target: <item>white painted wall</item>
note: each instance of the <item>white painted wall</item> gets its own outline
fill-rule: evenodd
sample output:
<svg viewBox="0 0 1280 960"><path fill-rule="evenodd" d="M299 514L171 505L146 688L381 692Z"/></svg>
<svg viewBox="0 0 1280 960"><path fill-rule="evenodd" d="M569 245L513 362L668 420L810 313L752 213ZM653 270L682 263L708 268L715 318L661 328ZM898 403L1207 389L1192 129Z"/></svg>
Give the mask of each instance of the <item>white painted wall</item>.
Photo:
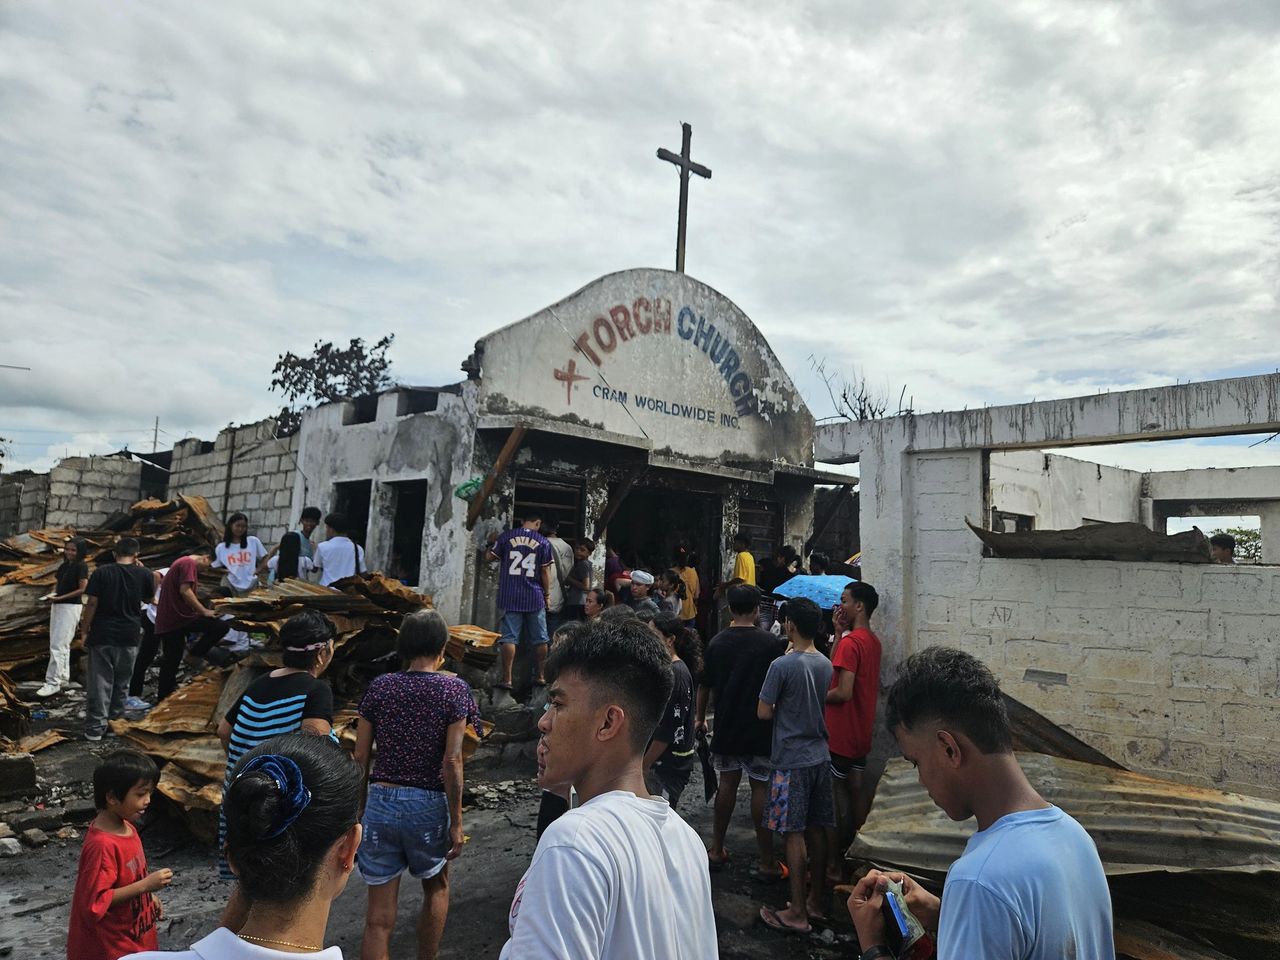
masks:
<svg viewBox="0 0 1280 960"><path fill-rule="evenodd" d="M1142 473L1125 470L1039 451L1015 450L994 452L990 460L991 508L1035 517L1035 529L1071 529L1081 526L1085 519L1113 522L1141 522L1139 503L1142 490Z"/></svg>
<svg viewBox="0 0 1280 960"><path fill-rule="evenodd" d="M890 682L903 656L936 642L966 647L990 664L1010 693L1134 769L1280 797L1280 748L1271 736L1280 718L1280 633L1273 610L1280 599L1280 571L1196 565L983 559L979 540L963 525L966 517L979 524L984 511L982 449L1023 449L1145 439L1231 434L1280 428L1280 376L1271 375L1032 404L818 427L817 458L829 462L861 461L861 540L867 577L882 593L874 624L886 645L882 681ZM893 749L882 735L876 749L883 754Z"/></svg>
<svg viewBox="0 0 1280 960"><path fill-rule="evenodd" d="M470 553L465 523L467 504L453 495L456 486L472 476L476 383L469 381L461 385L461 395L441 392L436 412L397 416L398 392L380 395L377 416L373 422L345 424L351 404L330 404L304 413L298 452L299 468L293 491L294 514L306 504L318 504L325 512L333 508L335 483L372 479L370 525L365 546L370 568L383 570L391 554L392 518L379 508L389 494L383 484L408 480L427 480L428 503L418 590L432 596L435 605L451 623L467 622L462 615L464 564Z"/></svg>

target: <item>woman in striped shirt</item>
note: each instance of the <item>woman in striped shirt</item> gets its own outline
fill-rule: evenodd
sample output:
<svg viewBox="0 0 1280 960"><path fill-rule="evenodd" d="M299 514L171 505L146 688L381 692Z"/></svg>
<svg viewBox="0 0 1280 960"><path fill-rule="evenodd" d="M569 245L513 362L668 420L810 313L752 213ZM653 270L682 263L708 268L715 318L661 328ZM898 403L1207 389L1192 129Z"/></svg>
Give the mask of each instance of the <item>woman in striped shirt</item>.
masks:
<svg viewBox="0 0 1280 960"><path fill-rule="evenodd" d="M329 684L318 679L332 660L336 630L327 617L316 611L308 610L289 618L280 630L283 666L260 677L249 686L220 722L218 734L228 754L226 773L228 783L233 768L244 753L280 734L300 732L323 736L332 734L333 697ZM248 905L237 885L222 916L221 924L235 933L246 920ZM223 879L235 879L225 860L225 817L220 809L219 826L219 867Z"/></svg>

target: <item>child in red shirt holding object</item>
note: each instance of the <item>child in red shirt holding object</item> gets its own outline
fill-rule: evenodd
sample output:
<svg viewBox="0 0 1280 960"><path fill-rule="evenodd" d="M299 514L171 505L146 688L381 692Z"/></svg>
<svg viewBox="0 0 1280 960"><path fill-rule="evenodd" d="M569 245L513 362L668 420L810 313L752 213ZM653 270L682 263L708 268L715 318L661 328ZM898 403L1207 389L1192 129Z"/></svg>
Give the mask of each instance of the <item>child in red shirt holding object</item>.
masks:
<svg viewBox="0 0 1280 960"><path fill-rule="evenodd" d="M113 960L137 952L158 949L156 925L162 914L160 903L153 893L171 882L172 870L164 869L148 874L142 843L133 822L147 809L159 774L154 761L136 752L123 750L110 754L93 772L95 804L99 812L86 831L72 903L67 945L68 960Z"/></svg>
<svg viewBox="0 0 1280 960"><path fill-rule="evenodd" d="M826 697L824 717L829 736L828 743L834 787L837 824L832 848L838 853L837 864L844 864L844 854L869 813L869 799L861 795L867 755L870 750L880 684L881 643L870 628L870 618L878 605L878 595L874 587L864 582L852 582L842 592L841 603L832 613L839 638L832 650L833 675ZM844 881L843 875L833 874L830 879Z"/></svg>

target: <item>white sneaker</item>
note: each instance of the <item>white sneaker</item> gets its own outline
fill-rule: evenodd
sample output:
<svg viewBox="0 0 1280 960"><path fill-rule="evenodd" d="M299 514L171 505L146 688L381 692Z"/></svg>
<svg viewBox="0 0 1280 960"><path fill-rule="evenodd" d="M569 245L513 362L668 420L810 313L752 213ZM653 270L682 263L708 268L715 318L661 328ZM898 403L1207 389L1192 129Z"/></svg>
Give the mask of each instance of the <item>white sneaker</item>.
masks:
<svg viewBox="0 0 1280 960"><path fill-rule="evenodd" d="M100 742L103 738L103 734L97 734L97 735L85 733L83 736L84 740L91 742Z"/></svg>
<svg viewBox="0 0 1280 960"><path fill-rule="evenodd" d="M139 697L133 696L128 696L125 702L124 706L126 710L135 711L145 711L150 709L152 705Z"/></svg>
<svg viewBox="0 0 1280 960"><path fill-rule="evenodd" d="M37 698L47 698L59 693L61 689L59 685L53 685L46 683L36 691Z"/></svg>

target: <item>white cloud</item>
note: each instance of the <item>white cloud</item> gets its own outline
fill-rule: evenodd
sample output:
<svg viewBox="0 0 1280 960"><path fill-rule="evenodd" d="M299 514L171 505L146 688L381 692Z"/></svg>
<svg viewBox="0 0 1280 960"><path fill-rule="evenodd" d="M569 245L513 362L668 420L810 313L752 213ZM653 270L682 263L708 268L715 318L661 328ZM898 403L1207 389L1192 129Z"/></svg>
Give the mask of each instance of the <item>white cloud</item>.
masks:
<svg viewBox="0 0 1280 960"><path fill-rule="evenodd" d="M396 333L395 374L418 383L451 380L479 334L528 314L614 268L671 264L676 179L652 151L678 145L680 120L695 124L694 154L715 173L692 187L688 270L732 297L761 325L819 416L831 410L805 359L815 353L909 391L920 411L1062 396L1278 367L1275 245L1280 210L1277 12L1264 2L1205 14L1200 6L1038 2L879 5L700 2L637 4L445 6L319 2L101 6L84 3L6 5L0 15L0 338L5 362L33 366L32 374L0 371L0 436L5 428L107 431L113 443L152 426L210 437L223 424L266 416L280 405L266 391L275 355L323 339Z"/></svg>

